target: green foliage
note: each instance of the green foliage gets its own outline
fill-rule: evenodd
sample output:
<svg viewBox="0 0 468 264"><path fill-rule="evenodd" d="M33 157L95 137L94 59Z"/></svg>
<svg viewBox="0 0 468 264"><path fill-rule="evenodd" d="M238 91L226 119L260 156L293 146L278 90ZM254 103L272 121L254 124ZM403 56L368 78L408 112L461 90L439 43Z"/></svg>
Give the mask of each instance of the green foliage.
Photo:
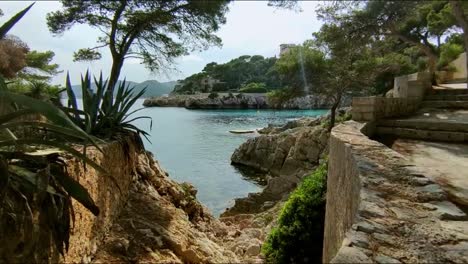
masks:
<svg viewBox="0 0 468 264"><path fill-rule="evenodd" d="M214 62L206 64L202 72L192 75L181 81L181 82L174 90L175 93L183 93L206 92L203 87L207 88L202 83L205 78L212 78L221 82L213 84L213 91L221 92L232 91L239 91L245 84L254 83L263 83L270 89L275 89L281 86L281 81L279 75L274 66L277 60L275 57L267 58L257 55L252 56L244 55L223 64L218 64Z"/></svg>
<svg viewBox="0 0 468 264"><path fill-rule="evenodd" d="M60 65L52 63L53 58L56 54L54 52L50 51L41 52L32 50L28 52L25 57L26 63L26 67L19 71L16 78L11 80L10 84L8 86L9 91L27 95L34 98L44 100L51 101L60 106L60 92L62 88L57 85L53 85L49 84L51 77L61 72L58 69Z"/></svg>
<svg viewBox="0 0 468 264"><path fill-rule="evenodd" d="M275 105L278 106L287 101L295 97L299 96L303 94L303 91L295 89L283 88L284 89L279 89L271 91L267 93L267 98L271 105Z"/></svg>
<svg viewBox="0 0 468 264"><path fill-rule="evenodd" d="M144 116L129 119L131 115L142 109L130 111L135 102L144 94L146 89L141 90L134 95L133 88L128 88L125 81L121 82L117 88L115 96L108 86L108 81L104 81L101 74L99 79L93 78L96 86L96 92L91 87L91 78L88 71L85 75L81 77L81 83L83 108L79 109L77 100L71 85L69 76L67 73L66 90L68 97L68 107L64 108L71 120L79 127L91 135L107 139L117 138L119 134L129 132L129 131L144 135L145 137L149 134L130 123L138 119L151 119L150 117Z"/></svg>
<svg viewBox="0 0 468 264"><path fill-rule="evenodd" d="M27 68L23 70L23 71L19 73L18 77L27 81L43 81L45 82L50 81L51 77L57 74L63 72L58 70L59 66L60 65L52 63L52 61L55 55L54 51L49 51L41 52L33 50L34 51L29 51L26 55Z"/></svg>
<svg viewBox="0 0 468 264"><path fill-rule="evenodd" d="M8 90L12 92L29 96L33 98L38 99L45 101L49 101L59 106L61 105L60 99L61 99L60 93L62 92L62 87L58 85L52 85L48 83L41 81L32 81L28 82L18 79L8 84Z"/></svg>
<svg viewBox="0 0 468 264"><path fill-rule="evenodd" d="M323 162L310 176L305 177L301 184L290 196L288 200L285 204L278 219L278 226L272 230L262 248L262 252L269 263L321 263L324 227L325 207L326 179L327 173L327 162Z"/></svg>
<svg viewBox="0 0 468 264"><path fill-rule="evenodd" d="M213 92L209 94L208 97L208 98L213 99L219 98L219 94L215 92Z"/></svg>
<svg viewBox="0 0 468 264"><path fill-rule="evenodd" d="M108 47L113 59L112 69L109 79L109 86L112 90L118 81L121 69L126 58L130 57L140 59L150 70L155 71L173 62L174 58L184 55L193 50L203 50L212 45L221 45L221 39L214 34L225 21L225 14L228 9L228 1L192 1L186 0L156 1L87 1L61 0L62 9L47 14L47 23L50 31L56 34L64 33L76 24L85 24L98 29L103 33L97 40L97 46L83 49L75 54L75 59L96 59L100 58L99 48Z"/></svg>
<svg viewBox="0 0 468 264"><path fill-rule="evenodd" d="M243 86L239 89L239 92L248 93L267 93L268 91L268 90L265 83L258 83L252 82L248 84Z"/></svg>
<svg viewBox="0 0 468 264"><path fill-rule="evenodd" d="M321 92L322 87L319 83L322 76L326 73L327 67L327 62L325 54L316 47L314 41L306 41L304 44L299 46L290 48L288 52L284 54L280 57L275 65L275 68L284 82L288 85L289 88L299 91L305 91L307 90L317 92Z"/></svg>
<svg viewBox="0 0 468 264"><path fill-rule="evenodd" d="M458 44L454 43L453 44L447 43L443 45L442 44L440 56L437 66L438 70L447 70L447 68L448 64L457 58L460 54L464 52L464 48L463 45Z"/></svg>
<svg viewBox="0 0 468 264"><path fill-rule="evenodd" d="M13 235L20 240L13 253L32 262L43 262L45 258L36 259L42 252L33 246L54 243L57 251L63 255L69 246L71 215L73 211L71 199L75 199L95 215L99 215L99 210L88 191L77 180L70 177L60 152L66 152L85 164L92 166L95 170L105 176L106 172L102 167L86 156L86 146L93 145L97 150L103 151L97 144L95 138L89 135L68 118L64 112L49 102L42 101L25 95L10 92L6 84L4 76L0 74L0 220L1 224L0 237L9 237ZM53 65L48 68L53 53L48 54L44 57L37 57L38 53L33 53L29 61L32 67L40 68L49 73L53 73L58 69ZM1 39L19 21L32 6L32 4L0 27ZM40 137L35 133L26 133L22 136L15 132L29 129L44 132ZM31 92L37 94L43 87L44 83L38 81ZM83 153L78 151L67 143L82 143ZM33 149L47 147L45 151L33 151ZM48 238L44 241L37 243L39 238ZM1 252L11 250L4 247ZM36 64L31 62L41 62Z"/></svg>
<svg viewBox="0 0 468 264"><path fill-rule="evenodd" d="M0 200L1 206L0 219L10 219L11 223L28 237L39 237L39 229L30 227L38 224L33 212L40 212L40 219L45 219L47 225L52 226L52 237L58 251L62 254L68 249L70 226L70 214L72 210L71 198L75 199L94 214L98 216L99 210L87 190L80 184L68 175L65 165L58 154L62 151L67 152L93 167L99 172L106 173L104 169L86 156L63 142L82 142L86 151L86 145L91 144L100 149L96 144L95 140L78 127L59 109L51 104L23 95L8 92L4 79L0 75L0 176ZM11 131L34 129L47 132L47 137L38 137L31 133L22 138ZM56 151L50 151L33 153L24 151L33 146L53 147ZM15 206L25 203L28 210L18 212ZM40 115L48 121L38 121L31 119L31 115ZM23 248L28 248L34 240L25 239ZM22 197L21 201L17 201L18 197Z"/></svg>
<svg viewBox="0 0 468 264"><path fill-rule="evenodd" d="M102 58L102 56L100 52L90 49L85 49L87 48L83 49L80 49L73 54L73 60L74 62L79 61L89 61L98 60Z"/></svg>

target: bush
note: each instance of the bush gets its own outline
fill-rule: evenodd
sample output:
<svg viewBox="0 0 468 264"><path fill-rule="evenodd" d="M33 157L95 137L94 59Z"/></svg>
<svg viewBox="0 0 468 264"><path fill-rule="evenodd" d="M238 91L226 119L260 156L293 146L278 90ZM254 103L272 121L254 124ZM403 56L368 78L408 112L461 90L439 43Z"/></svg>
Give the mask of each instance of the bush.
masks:
<svg viewBox="0 0 468 264"><path fill-rule="evenodd" d="M450 70L449 66L448 68L449 63L456 59L464 50L463 45L455 44L446 44L441 46L441 51L439 60L437 64L437 68L440 70L444 69L446 70Z"/></svg>
<svg viewBox="0 0 468 264"><path fill-rule="evenodd" d="M268 91L268 89L266 87L265 83L258 83L252 82L240 88L239 92L248 93L267 93Z"/></svg>
<svg viewBox="0 0 468 264"><path fill-rule="evenodd" d="M219 97L219 94L215 92L213 92L209 94L208 97L208 98L213 99L215 99Z"/></svg>
<svg viewBox="0 0 468 264"><path fill-rule="evenodd" d="M276 106L278 106L287 101L293 98L303 95L302 91L300 91L296 89L287 88L283 88L281 89L274 90L272 91L267 93L267 97L271 105Z"/></svg>
<svg viewBox="0 0 468 264"><path fill-rule="evenodd" d="M321 263L323 240L325 209L326 177L327 173L327 162L323 162L311 175L306 177L298 188L293 192L284 206L278 220L278 226L272 230L263 246L262 251L269 263Z"/></svg>

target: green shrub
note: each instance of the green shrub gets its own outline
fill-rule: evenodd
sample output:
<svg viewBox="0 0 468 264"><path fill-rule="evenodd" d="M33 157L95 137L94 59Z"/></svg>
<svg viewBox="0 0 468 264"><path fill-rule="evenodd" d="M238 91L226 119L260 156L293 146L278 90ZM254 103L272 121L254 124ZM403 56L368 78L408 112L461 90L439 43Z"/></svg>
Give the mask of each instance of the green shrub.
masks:
<svg viewBox="0 0 468 264"><path fill-rule="evenodd" d="M293 192L284 206L278 220L278 226L272 230L263 246L262 251L269 263L320 263L322 254L324 225L325 209L326 178L327 172L327 162L323 162L311 175L306 177L298 188Z"/></svg>
<svg viewBox="0 0 468 264"><path fill-rule="evenodd" d="M444 69L446 70L450 70L450 67L446 67L450 64L449 63L456 59L464 50L463 45L457 44L445 44L441 46L441 51L438 63L437 64L437 68L440 70Z"/></svg>
<svg viewBox="0 0 468 264"><path fill-rule="evenodd" d="M281 88L283 89L277 89L267 93L267 97L271 105L279 105L293 98L303 95L301 91L296 90L298 89L285 88Z"/></svg>
<svg viewBox="0 0 468 264"><path fill-rule="evenodd" d="M267 90L265 83L257 83L254 82L250 83L241 87L239 91L239 92L248 93L266 93L268 92L268 88Z"/></svg>
<svg viewBox="0 0 468 264"><path fill-rule="evenodd" d="M215 99L219 97L219 94L215 92L213 92L209 94L208 97L208 98L213 99Z"/></svg>

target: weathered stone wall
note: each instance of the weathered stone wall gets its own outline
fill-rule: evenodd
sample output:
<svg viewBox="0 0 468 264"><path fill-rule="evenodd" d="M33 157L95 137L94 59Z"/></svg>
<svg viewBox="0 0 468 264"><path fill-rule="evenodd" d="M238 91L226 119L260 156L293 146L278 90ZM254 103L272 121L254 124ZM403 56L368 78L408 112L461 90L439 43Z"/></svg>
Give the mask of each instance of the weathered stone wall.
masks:
<svg viewBox="0 0 468 264"><path fill-rule="evenodd" d="M467 71L466 66L467 55L465 51L464 53L460 54L460 56L455 60L449 64L451 66L455 68L456 69L454 73L451 76L451 80L466 80Z"/></svg>
<svg viewBox="0 0 468 264"><path fill-rule="evenodd" d="M358 121L374 121L382 118L408 115L415 112L419 107L421 103L422 99L417 97L405 98L390 98L371 96L373 97L354 97L352 103L352 116L353 120Z"/></svg>
<svg viewBox="0 0 468 264"><path fill-rule="evenodd" d="M324 234L324 239L323 262L328 263L338 251L344 238L346 233L354 223L359 201L361 185L358 170L356 166L356 161L351 152L350 148L345 145L342 141L332 134L329 143L330 150L328 170L327 187L327 191L326 222Z"/></svg>
<svg viewBox="0 0 468 264"><path fill-rule="evenodd" d="M327 182L327 197L323 257L323 263L421 263L466 263L468 259L468 219L465 213L448 199L441 187L425 177L419 169L398 153L378 142L367 138L373 131L373 125L349 121L334 128L330 136L329 171Z"/></svg>
<svg viewBox="0 0 468 264"><path fill-rule="evenodd" d="M408 115L416 111L419 107L427 90L431 87L431 77L426 73L420 72L418 73L396 77L394 80L394 88L390 91L389 96L383 97L378 97L374 96L368 97L354 97L352 101L352 118L356 121L374 121L382 118Z"/></svg>
<svg viewBox="0 0 468 264"><path fill-rule="evenodd" d="M424 72L419 72L413 74L401 76L394 78L394 82L393 95L394 98L420 98L424 97L426 90L431 87L431 78L428 73Z"/></svg>

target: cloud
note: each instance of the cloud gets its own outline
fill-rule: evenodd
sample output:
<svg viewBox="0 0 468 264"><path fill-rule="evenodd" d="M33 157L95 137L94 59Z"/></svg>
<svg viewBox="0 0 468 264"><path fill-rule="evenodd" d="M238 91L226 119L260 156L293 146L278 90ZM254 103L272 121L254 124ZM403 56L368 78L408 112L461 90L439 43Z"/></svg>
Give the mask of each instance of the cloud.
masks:
<svg viewBox="0 0 468 264"><path fill-rule="evenodd" d="M190 55L183 56L180 60L183 62L191 62L189 61L201 62L205 60L203 58L199 56L194 54L190 54Z"/></svg>

